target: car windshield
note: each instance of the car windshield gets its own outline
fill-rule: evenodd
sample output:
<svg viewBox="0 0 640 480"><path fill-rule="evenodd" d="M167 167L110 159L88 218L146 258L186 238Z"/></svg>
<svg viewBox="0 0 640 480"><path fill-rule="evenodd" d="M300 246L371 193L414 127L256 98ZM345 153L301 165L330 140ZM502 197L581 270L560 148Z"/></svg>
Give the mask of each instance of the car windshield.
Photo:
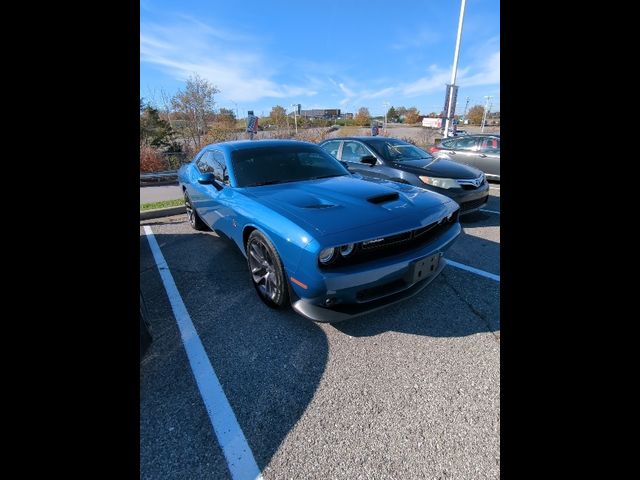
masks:
<svg viewBox="0 0 640 480"><path fill-rule="evenodd" d="M387 140L385 141L371 142L370 145L377 153L387 160L395 162L400 162L421 159L431 159L432 157L429 153L409 143Z"/></svg>
<svg viewBox="0 0 640 480"><path fill-rule="evenodd" d="M337 160L319 148L314 146L301 144L302 145L260 146L234 151L231 155L232 164L237 187L250 187L308 180L338 176L350 175L347 169Z"/></svg>

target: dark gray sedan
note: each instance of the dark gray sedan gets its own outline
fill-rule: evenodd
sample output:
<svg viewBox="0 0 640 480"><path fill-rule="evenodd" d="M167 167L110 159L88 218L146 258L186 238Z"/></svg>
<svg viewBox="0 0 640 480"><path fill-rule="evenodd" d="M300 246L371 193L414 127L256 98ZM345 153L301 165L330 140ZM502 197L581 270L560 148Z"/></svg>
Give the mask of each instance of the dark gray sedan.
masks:
<svg viewBox="0 0 640 480"><path fill-rule="evenodd" d="M344 162L350 171L360 174L365 178L377 178L410 184L448 196L459 204L461 214L469 213L479 209L486 204L489 194L489 186L483 173L477 169L443 159L438 159L414 145L399 139L375 136L377 137L343 137L330 139L320 143L320 147L338 159Z"/></svg>
<svg viewBox="0 0 640 480"><path fill-rule="evenodd" d="M440 144L431 146L427 149L433 156L442 157L477 168L485 173L487 177L492 180L500 180L500 134L479 134L443 139Z"/></svg>

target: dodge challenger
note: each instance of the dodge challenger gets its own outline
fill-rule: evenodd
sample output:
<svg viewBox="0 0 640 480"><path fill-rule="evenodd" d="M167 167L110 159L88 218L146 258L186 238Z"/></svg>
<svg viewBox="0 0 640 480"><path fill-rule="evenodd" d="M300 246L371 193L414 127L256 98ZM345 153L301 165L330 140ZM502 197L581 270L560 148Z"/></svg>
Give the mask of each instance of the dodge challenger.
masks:
<svg viewBox="0 0 640 480"><path fill-rule="evenodd" d="M285 140L228 141L206 146L192 160L179 169L178 178L184 197L188 220L195 230L212 230L231 239L247 260L251 281L262 301L272 308L292 307L296 312L314 321L336 322L374 311L417 294L436 278L446 265L443 255L460 234L459 205L448 197L409 185L382 180L368 182L358 175L350 173L344 165L315 144Z"/></svg>

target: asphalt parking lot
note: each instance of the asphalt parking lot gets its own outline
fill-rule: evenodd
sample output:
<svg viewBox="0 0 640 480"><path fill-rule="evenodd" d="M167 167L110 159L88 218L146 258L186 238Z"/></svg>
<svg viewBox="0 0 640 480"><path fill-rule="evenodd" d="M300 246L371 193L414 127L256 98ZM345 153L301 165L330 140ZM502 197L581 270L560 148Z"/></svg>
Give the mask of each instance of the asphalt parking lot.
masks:
<svg viewBox="0 0 640 480"><path fill-rule="evenodd" d="M229 467L198 386L180 332L144 227L150 227L201 343L264 479L466 479L499 478L500 456L500 321L499 298L500 250L500 184L492 185L486 210L461 217L464 232L445 257L452 261L432 284L415 297L368 316L333 325L313 323L289 310L275 312L260 301L251 284L244 257L232 243L211 232L192 231L184 215L148 220L140 225L140 281L155 339L140 368L140 466L142 479L232 479Z"/></svg>

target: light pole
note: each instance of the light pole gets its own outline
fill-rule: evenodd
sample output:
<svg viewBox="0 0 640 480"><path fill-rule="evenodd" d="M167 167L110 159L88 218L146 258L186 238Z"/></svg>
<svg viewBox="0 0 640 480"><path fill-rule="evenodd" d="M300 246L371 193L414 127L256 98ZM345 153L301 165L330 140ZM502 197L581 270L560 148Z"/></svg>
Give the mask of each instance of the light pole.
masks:
<svg viewBox="0 0 640 480"><path fill-rule="evenodd" d="M298 104L292 104L291 106L295 107L294 108L294 117L295 129L296 135L298 134L297 121L297 108Z"/></svg>
<svg viewBox="0 0 640 480"><path fill-rule="evenodd" d="M481 127L481 133L485 132L484 131L485 123L485 119L486 121L489 106L489 102L491 98L494 98L491 96L485 96L486 100Z"/></svg>
<svg viewBox="0 0 640 480"><path fill-rule="evenodd" d="M462 118L463 125L464 125L464 121L466 116L466 113L470 99L471 98L467 97L464 111Z"/></svg>
<svg viewBox="0 0 640 480"><path fill-rule="evenodd" d="M455 83L456 79L460 45L466 0L462 0L457 35L451 79L451 86L449 94L449 99L444 133L445 139L448 135L450 123L454 109L453 102L453 96L455 88Z"/></svg>
<svg viewBox="0 0 640 480"><path fill-rule="evenodd" d="M385 101L383 104L385 106L384 125L383 132L386 137L387 134L387 115L389 108L390 103Z"/></svg>

